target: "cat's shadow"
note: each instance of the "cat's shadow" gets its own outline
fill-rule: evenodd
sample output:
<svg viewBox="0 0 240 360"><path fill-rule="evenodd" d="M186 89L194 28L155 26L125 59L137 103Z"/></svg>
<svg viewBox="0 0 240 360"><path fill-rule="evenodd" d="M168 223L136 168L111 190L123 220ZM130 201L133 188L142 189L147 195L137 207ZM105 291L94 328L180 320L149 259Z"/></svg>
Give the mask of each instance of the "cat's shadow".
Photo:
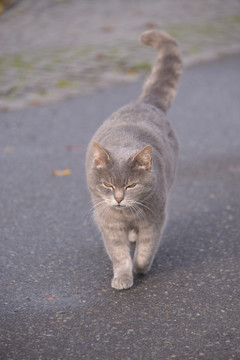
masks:
<svg viewBox="0 0 240 360"><path fill-rule="evenodd" d="M191 247L191 249L187 249L187 252L185 246L182 247L180 246L175 247L174 241L167 241L166 243L162 244L156 254L154 261L150 270L144 275L140 274L135 274L134 286L137 287L142 286L143 282L146 284L151 282L151 280L156 281L156 279L160 279L168 281L170 277L174 276L175 273L178 278L179 272L186 272L194 270L192 269L198 267L205 263L207 257L209 260L209 252L207 256L206 255L208 249L203 249L196 245ZM212 253L211 256L215 256Z"/></svg>
<svg viewBox="0 0 240 360"><path fill-rule="evenodd" d="M163 235L161 243L157 252L152 266L147 276L151 276L159 274L165 274L180 271L188 271L192 269L197 268L202 265L206 266L208 262L212 263L219 260L219 253L221 247L220 243L221 237L216 237L216 233L213 238L214 229L212 231L205 231L205 226L194 226L194 217L191 220L191 225L183 224L181 220L174 223L174 219L168 223ZM202 219L203 224L208 224L208 220L207 217ZM179 232L178 229L182 229Z"/></svg>

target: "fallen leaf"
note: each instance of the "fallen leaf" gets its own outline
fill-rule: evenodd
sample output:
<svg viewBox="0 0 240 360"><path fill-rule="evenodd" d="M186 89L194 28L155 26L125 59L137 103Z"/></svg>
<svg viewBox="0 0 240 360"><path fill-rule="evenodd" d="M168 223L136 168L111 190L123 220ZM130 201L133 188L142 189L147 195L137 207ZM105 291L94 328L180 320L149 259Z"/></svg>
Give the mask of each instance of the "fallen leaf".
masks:
<svg viewBox="0 0 240 360"><path fill-rule="evenodd" d="M98 53L97 55L96 53L96 58L97 60L101 60L107 58L106 54L102 53Z"/></svg>
<svg viewBox="0 0 240 360"><path fill-rule="evenodd" d="M4 105L3 104L0 108L0 111L7 112L8 110L8 106Z"/></svg>
<svg viewBox="0 0 240 360"><path fill-rule="evenodd" d="M131 68L127 70L126 73L130 75L134 75L138 72L133 68Z"/></svg>
<svg viewBox="0 0 240 360"><path fill-rule="evenodd" d="M41 298L41 300L45 300L50 302L59 300L59 298L57 296L53 295L46 294L45 296Z"/></svg>
<svg viewBox="0 0 240 360"><path fill-rule="evenodd" d="M107 26L102 26L101 28L101 32L102 31L106 33L113 32L114 30L115 29L111 26L105 25Z"/></svg>
<svg viewBox="0 0 240 360"><path fill-rule="evenodd" d="M15 152L15 148L10 146L8 146L4 148L3 151L3 152L7 154L11 154Z"/></svg>
<svg viewBox="0 0 240 360"><path fill-rule="evenodd" d="M150 29L156 28L157 26L157 24L152 22L148 22L144 24L144 27Z"/></svg>
<svg viewBox="0 0 240 360"><path fill-rule="evenodd" d="M71 170L69 169L65 169L63 170L56 170L51 173L55 176L66 176L71 174Z"/></svg>
<svg viewBox="0 0 240 360"><path fill-rule="evenodd" d="M68 145L67 144L66 149L69 151L84 152L86 151L86 146L80 146Z"/></svg>
<svg viewBox="0 0 240 360"><path fill-rule="evenodd" d="M31 100L30 101L30 105L37 106L41 105L40 104L40 100L36 98Z"/></svg>

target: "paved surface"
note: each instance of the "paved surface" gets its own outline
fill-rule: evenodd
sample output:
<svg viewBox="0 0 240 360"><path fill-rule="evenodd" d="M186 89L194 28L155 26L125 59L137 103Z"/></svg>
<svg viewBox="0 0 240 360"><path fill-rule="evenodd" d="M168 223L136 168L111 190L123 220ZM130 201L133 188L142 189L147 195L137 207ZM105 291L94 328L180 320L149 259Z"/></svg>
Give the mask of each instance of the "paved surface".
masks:
<svg viewBox="0 0 240 360"><path fill-rule="evenodd" d="M139 44L138 39L142 32L152 28L163 29L168 32L180 42L185 64L194 62L218 56L219 54L240 51L240 0L207 0L203 1L181 0L141 0L135 1L89 0L46 0L42 1L24 0L18 0L17 4L4 13L0 17L0 110L17 109L31 105L37 105L57 100L78 94L85 94L97 88L107 87L116 82L129 82L134 81L148 70L153 60L153 52L146 47Z"/></svg>
<svg viewBox="0 0 240 360"><path fill-rule="evenodd" d="M240 276L240 206L240 123L239 119L240 109L239 95L240 89L240 55L209 63L196 66L185 71L178 96L169 114L181 141L181 154L177 179L172 195L168 225L151 271L146 277L137 278L134 287L127 291L117 292L110 287L112 273L111 264L105 252L100 235L92 222L89 211L91 207L85 181L84 166L85 148L94 130L114 110L140 94L141 83L120 86L57 104L15 112L1 114L0 131L0 176L1 192L0 213L1 297L1 360L131 359L224 360L240 360ZM71 175L62 177L53 176L51 170L71 169Z"/></svg>

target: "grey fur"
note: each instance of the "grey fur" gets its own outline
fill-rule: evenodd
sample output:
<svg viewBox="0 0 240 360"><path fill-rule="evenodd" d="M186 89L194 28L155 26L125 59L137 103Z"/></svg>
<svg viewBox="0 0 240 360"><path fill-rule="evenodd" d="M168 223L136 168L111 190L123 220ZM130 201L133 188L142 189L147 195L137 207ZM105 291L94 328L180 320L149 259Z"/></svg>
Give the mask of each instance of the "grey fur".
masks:
<svg viewBox="0 0 240 360"><path fill-rule="evenodd" d="M95 218L103 237L106 249L113 263L114 276L112 280L112 287L116 289L127 289L133 285L133 272L145 274L150 268L160 241L160 238L166 218L168 194L174 181L178 154L178 141L170 123L164 114L169 107L175 94L181 70L181 60L176 42L167 34L156 31L144 32L141 39L143 43L153 45L158 51L158 57L149 79L145 84L143 92L139 100L121 108L102 124L93 137L88 147L86 159L86 168L87 180L93 202ZM132 260L130 253L130 243L135 243L135 252Z"/></svg>

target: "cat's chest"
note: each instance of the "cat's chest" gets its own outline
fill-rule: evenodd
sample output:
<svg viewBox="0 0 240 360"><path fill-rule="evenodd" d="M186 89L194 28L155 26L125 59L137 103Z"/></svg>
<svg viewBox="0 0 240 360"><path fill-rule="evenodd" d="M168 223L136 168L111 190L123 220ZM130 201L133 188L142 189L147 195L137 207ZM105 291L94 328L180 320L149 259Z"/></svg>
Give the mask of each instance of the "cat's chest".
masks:
<svg viewBox="0 0 240 360"><path fill-rule="evenodd" d="M117 227L123 227L128 229L137 228L139 225L139 220L137 216L129 209L124 208L126 209L120 210L122 209L111 209L111 211L99 221L103 221L107 224L115 225ZM100 213L100 217L101 219L101 215Z"/></svg>
<svg viewBox="0 0 240 360"><path fill-rule="evenodd" d="M134 216L130 209L125 208L123 209L112 209L111 213L112 217L115 221L123 222L127 222L131 223L134 219Z"/></svg>

